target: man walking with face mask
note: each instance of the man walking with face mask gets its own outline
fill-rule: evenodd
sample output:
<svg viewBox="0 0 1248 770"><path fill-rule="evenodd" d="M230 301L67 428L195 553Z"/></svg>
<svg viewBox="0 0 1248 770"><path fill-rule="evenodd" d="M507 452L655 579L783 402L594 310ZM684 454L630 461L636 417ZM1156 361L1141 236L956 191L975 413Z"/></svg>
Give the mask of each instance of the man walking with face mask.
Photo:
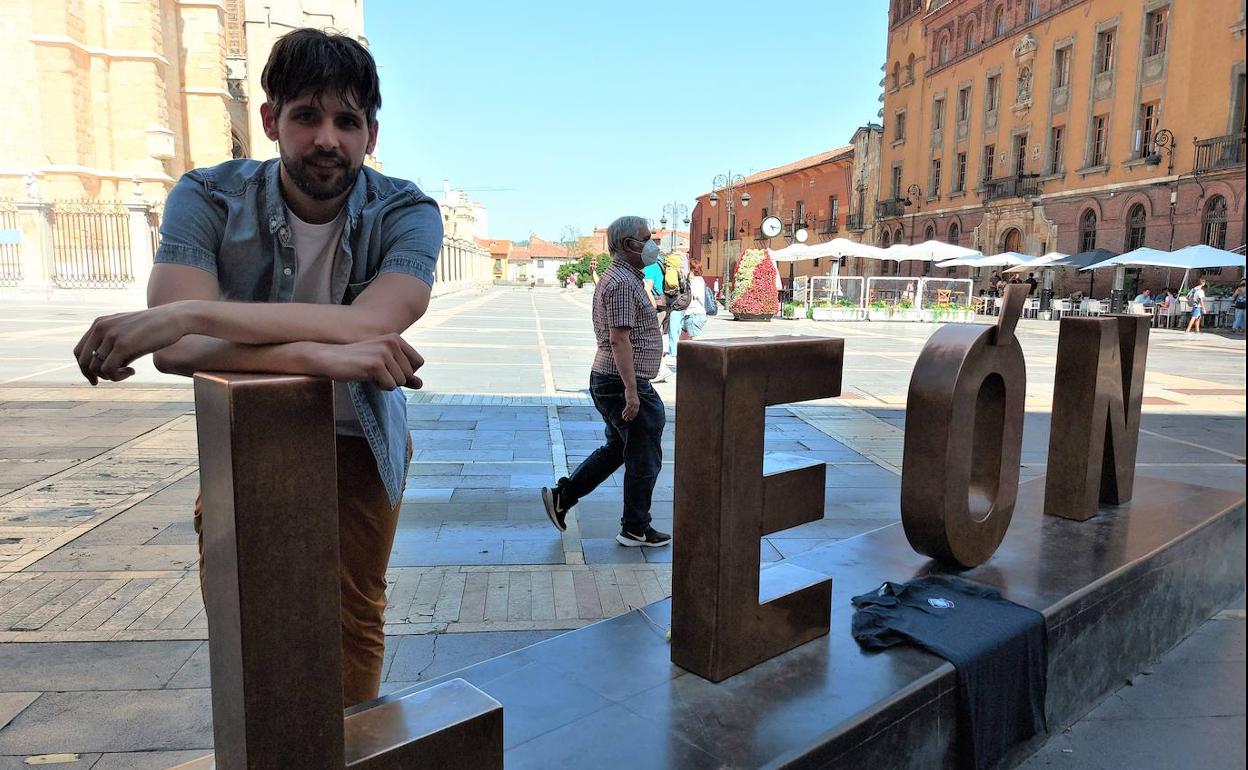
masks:
<svg viewBox="0 0 1248 770"><path fill-rule="evenodd" d="M541 494L549 519L563 531L567 512L583 497L591 493L623 464L625 469L621 530L615 540L627 547L656 547L670 544L671 536L652 527L650 510L653 491L662 462L661 438L665 424L664 405L650 382L659 371L663 343L656 309L645 289L642 268L659 261L659 252L644 218L625 215L608 226L607 239L612 262L602 276L594 295L592 313L597 349L590 377L590 392L594 404L604 421L606 441L577 467L570 477L561 478L554 488L543 488Z"/></svg>

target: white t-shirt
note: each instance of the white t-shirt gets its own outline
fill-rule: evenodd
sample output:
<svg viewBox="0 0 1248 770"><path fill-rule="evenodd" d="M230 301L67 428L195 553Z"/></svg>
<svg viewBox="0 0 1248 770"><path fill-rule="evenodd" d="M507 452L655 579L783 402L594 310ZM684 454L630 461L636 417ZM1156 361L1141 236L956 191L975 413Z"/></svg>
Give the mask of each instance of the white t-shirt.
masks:
<svg viewBox="0 0 1248 770"><path fill-rule="evenodd" d="M705 315L707 311L704 301L705 293L705 282L703 276L689 276L690 298L691 296L690 305L686 308L685 313L694 315L701 314Z"/></svg>
<svg viewBox="0 0 1248 770"><path fill-rule="evenodd" d="M333 302L331 294L331 275L346 219L345 205L334 220L321 224L306 223L286 208L286 216L292 232L296 255L295 281L291 301L304 303L329 304ZM348 383L334 382L334 393L336 434L363 437L364 432L351 400Z"/></svg>

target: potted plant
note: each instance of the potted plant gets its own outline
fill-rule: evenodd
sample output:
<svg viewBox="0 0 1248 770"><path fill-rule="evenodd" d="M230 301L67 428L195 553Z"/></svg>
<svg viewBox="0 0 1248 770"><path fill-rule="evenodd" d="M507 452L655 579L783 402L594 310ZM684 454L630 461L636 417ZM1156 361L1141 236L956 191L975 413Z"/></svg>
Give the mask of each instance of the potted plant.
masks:
<svg viewBox="0 0 1248 770"><path fill-rule="evenodd" d="M886 321L893 320L893 308L884 301L878 299L869 303L867 311L867 318L871 321Z"/></svg>
<svg viewBox="0 0 1248 770"><path fill-rule="evenodd" d="M903 299L898 302L894 309L894 320L915 321L922 320L922 312L916 309L913 301L908 299Z"/></svg>
<svg viewBox="0 0 1248 770"><path fill-rule="evenodd" d="M864 311L859 307L857 303L845 298L841 298L835 302L836 311L840 320L851 321L859 321L864 319L865 315Z"/></svg>
<svg viewBox="0 0 1248 770"><path fill-rule="evenodd" d="M739 262L735 276L735 283L728 309L737 321L770 321L780 308L775 287L778 275L773 262L763 249L752 249L746 251Z"/></svg>
<svg viewBox="0 0 1248 770"><path fill-rule="evenodd" d="M806 317L806 308L802 305L798 303L789 301L782 304L781 318L788 320L797 320Z"/></svg>

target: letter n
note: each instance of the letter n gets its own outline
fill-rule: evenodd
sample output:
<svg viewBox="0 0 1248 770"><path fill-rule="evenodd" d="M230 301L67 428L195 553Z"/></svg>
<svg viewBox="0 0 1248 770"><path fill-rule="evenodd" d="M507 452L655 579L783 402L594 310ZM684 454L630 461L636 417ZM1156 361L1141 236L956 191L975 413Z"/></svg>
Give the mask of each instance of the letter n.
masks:
<svg viewBox="0 0 1248 770"><path fill-rule="evenodd" d="M1123 504L1132 498L1150 318L1131 315L1115 315L1089 318L1064 317L1060 323L1046 478L1044 509L1046 514L1083 521L1097 514L1100 504Z"/></svg>

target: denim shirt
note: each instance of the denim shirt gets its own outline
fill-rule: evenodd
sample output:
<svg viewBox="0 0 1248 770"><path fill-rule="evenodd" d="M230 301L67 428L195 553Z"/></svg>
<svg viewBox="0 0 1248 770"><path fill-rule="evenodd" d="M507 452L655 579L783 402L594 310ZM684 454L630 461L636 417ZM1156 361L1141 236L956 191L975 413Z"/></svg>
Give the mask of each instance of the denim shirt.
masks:
<svg viewBox="0 0 1248 770"><path fill-rule="evenodd" d="M279 187L279 159L260 161L244 159L187 172L170 192L165 204L155 262L189 265L216 275L222 300L245 302L289 302L294 288L296 261L294 242ZM350 304L382 272L397 272L413 276L432 286L443 233L439 205L409 181L387 177L364 166L346 200L346 221L331 272L331 296L337 304ZM392 505L398 505L407 463L406 400L401 390L385 391L368 382L349 384L350 395Z"/></svg>

